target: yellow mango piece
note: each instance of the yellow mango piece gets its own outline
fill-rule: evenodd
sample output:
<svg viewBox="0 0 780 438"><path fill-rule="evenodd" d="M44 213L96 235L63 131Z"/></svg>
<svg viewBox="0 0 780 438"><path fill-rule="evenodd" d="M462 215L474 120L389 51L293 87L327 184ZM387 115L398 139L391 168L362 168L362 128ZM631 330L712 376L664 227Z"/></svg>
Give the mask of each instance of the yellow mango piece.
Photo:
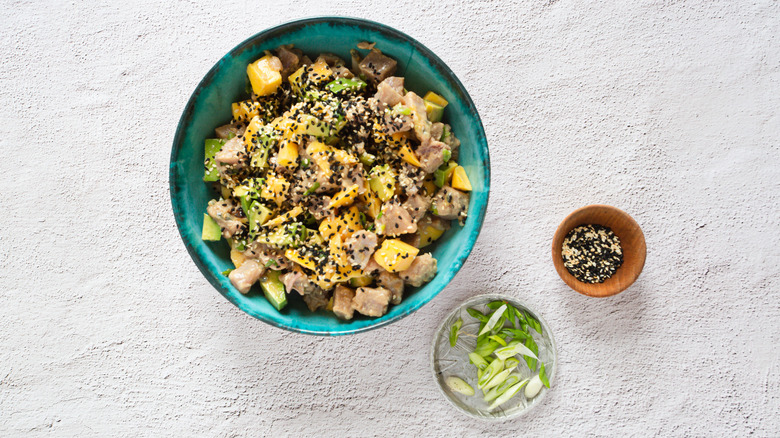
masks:
<svg viewBox="0 0 780 438"><path fill-rule="evenodd" d="M330 80L334 72L328 66L326 61L320 56L315 62L309 69L308 76L309 81L316 84L320 84Z"/></svg>
<svg viewBox="0 0 780 438"><path fill-rule="evenodd" d="M247 127L244 134L244 142L248 152L253 152L258 141L258 134L263 126L263 124L258 115L252 118Z"/></svg>
<svg viewBox="0 0 780 438"><path fill-rule="evenodd" d="M443 234L445 230L436 227L432 225L428 225L419 231L420 238L419 242L419 248L423 248L429 245L436 240L440 238Z"/></svg>
<svg viewBox="0 0 780 438"><path fill-rule="evenodd" d="M357 207L353 205L347 209L342 209L336 216L323 219L320 224L319 231L324 240L329 241L335 233L339 233L344 240L349 237L355 232L363 229L360 223L360 212Z"/></svg>
<svg viewBox="0 0 780 438"><path fill-rule="evenodd" d="M303 73L306 68L304 65L288 77L288 80L292 88L295 93L300 95L303 88L303 84L301 78Z"/></svg>
<svg viewBox="0 0 780 438"><path fill-rule="evenodd" d="M331 237L337 233L336 228L336 218L326 217L319 223L318 230L323 239L327 241L331 239Z"/></svg>
<svg viewBox="0 0 780 438"><path fill-rule="evenodd" d="M356 164L360 161L353 155L344 150L331 148L335 150L333 155L335 160L341 163L347 165L351 165Z"/></svg>
<svg viewBox="0 0 780 438"><path fill-rule="evenodd" d="M298 206L264 223L263 226L267 228L274 228L294 218L303 213L302 207Z"/></svg>
<svg viewBox="0 0 780 438"><path fill-rule="evenodd" d="M262 199L271 200L275 202L279 208L286 199L286 193L289 187L289 183L282 176L269 175L265 185L261 188L260 196Z"/></svg>
<svg viewBox="0 0 780 438"><path fill-rule="evenodd" d="M326 306L325 310L328 311L332 312L333 310L334 297L332 296L331 296Z"/></svg>
<svg viewBox="0 0 780 438"><path fill-rule="evenodd" d="M332 280L338 283L343 283L349 281L353 278L359 277L363 275L363 271L354 269L350 266L345 266L343 267L339 267L337 272L333 275Z"/></svg>
<svg viewBox="0 0 780 438"><path fill-rule="evenodd" d="M350 165L357 164L359 161L354 155L350 154L346 151L332 147L321 142L316 141L309 143L306 149L307 154L309 154L315 162L325 173L329 177L332 173L329 161L329 157L333 157L335 161L339 162L346 165Z"/></svg>
<svg viewBox="0 0 780 438"><path fill-rule="evenodd" d="M315 163L322 169L326 176L330 176L332 172L328 158L330 152L332 153L333 148L320 142L314 141L307 146L306 151L312 158Z"/></svg>
<svg viewBox="0 0 780 438"><path fill-rule="evenodd" d="M453 188L464 191L471 191L472 187L464 168L461 166L457 166L454 171L452 175L452 180L451 184Z"/></svg>
<svg viewBox="0 0 780 438"><path fill-rule="evenodd" d="M355 200L358 195L359 185L355 184L348 188L344 189L339 192L333 197L329 206L331 208L339 208L351 204Z"/></svg>
<svg viewBox="0 0 780 438"><path fill-rule="evenodd" d="M315 155L313 154L332 152L333 148L321 142L317 141L313 141L308 144L306 151L309 155Z"/></svg>
<svg viewBox="0 0 780 438"><path fill-rule="evenodd" d="M375 261L382 267L389 272L399 272L408 269L416 257L419 252L419 249L400 240L396 239L387 239L382 244L380 248L373 255Z"/></svg>
<svg viewBox="0 0 780 438"><path fill-rule="evenodd" d="M343 242L340 234L334 234L329 242L329 250L331 259L336 262L336 264L342 267L347 266L347 257L343 247Z"/></svg>
<svg viewBox="0 0 780 438"><path fill-rule="evenodd" d="M293 249L287 249L285 252L285 257L290 260L308 269L312 270L316 270L317 264L315 260L311 257L301 255L297 250Z"/></svg>
<svg viewBox="0 0 780 438"><path fill-rule="evenodd" d="M448 105L448 101L441 96L431 91L430 91L422 98L426 101L432 102L433 103L443 108L447 106Z"/></svg>
<svg viewBox="0 0 780 438"><path fill-rule="evenodd" d="M433 196L436 192L438 188L436 186L434 181L429 179L426 179L423 183L423 187L427 193L425 193L429 196Z"/></svg>
<svg viewBox="0 0 780 438"><path fill-rule="evenodd" d="M250 120L254 117L259 115L259 110L258 105L254 102L250 100L244 100L246 101L235 102L231 104L232 109L233 119L237 121L245 121Z"/></svg>
<svg viewBox="0 0 780 438"><path fill-rule="evenodd" d="M390 141L391 137L387 135L386 130L384 124L377 121L375 121L372 126L372 135L376 143L385 143Z"/></svg>
<svg viewBox="0 0 780 438"><path fill-rule="evenodd" d="M362 287L370 285L373 281L373 278L369 276L365 275L359 275L361 276L354 277L350 279L350 286L355 287Z"/></svg>
<svg viewBox="0 0 780 438"><path fill-rule="evenodd" d="M246 259L245 255L241 252L235 249L231 249L230 254L231 261L232 261L236 269L240 267L246 260Z"/></svg>
<svg viewBox="0 0 780 438"><path fill-rule="evenodd" d="M406 162L417 167L422 166L415 152L411 148L408 143L401 147L399 152L399 156Z"/></svg>
<svg viewBox="0 0 780 438"><path fill-rule="evenodd" d="M367 214L373 219L377 218L381 211L382 202L373 191L369 186L361 196L361 200L366 204L367 210Z"/></svg>
<svg viewBox="0 0 780 438"><path fill-rule="evenodd" d="M288 167L293 167L297 166L298 160L298 144L293 142L288 141L283 143L277 155L277 164L281 166Z"/></svg>
<svg viewBox="0 0 780 438"><path fill-rule="evenodd" d="M282 79L281 74L282 65L280 60L273 55L267 55L248 65L247 69L247 73L254 93L259 96L264 96L272 94L276 91L281 84Z"/></svg>

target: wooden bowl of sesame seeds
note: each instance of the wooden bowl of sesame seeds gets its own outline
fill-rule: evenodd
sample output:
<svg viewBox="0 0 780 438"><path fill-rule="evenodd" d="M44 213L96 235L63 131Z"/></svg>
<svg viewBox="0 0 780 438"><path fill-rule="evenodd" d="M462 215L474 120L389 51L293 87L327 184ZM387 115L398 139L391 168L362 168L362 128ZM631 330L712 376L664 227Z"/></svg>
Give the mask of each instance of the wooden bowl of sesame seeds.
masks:
<svg viewBox="0 0 780 438"><path fill-rule="evenodd" d="M643 232L636 221L624 211L608 205L589 205L576 210L567 216L558 227L553 238L552 247L552 257L555 268L562 280L570 287L581 294L593 297L606 297L618 294L633 284L643 269L646 257L646 244ZM591 225L605 227L612 231L619 240L619 245L622 251L622 262L611 276L601 282L588 283L580 280L572 274L565 263L563 254L564 242L571 231L583 225Z"/></svg>

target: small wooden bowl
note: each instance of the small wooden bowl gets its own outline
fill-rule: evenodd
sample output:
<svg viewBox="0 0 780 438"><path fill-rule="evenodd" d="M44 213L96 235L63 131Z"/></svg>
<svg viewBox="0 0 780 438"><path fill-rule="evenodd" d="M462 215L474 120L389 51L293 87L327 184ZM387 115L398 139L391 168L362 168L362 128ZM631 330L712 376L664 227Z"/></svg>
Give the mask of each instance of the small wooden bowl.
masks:
<svg viewBox="0 0 780 438"><path fill-rule="evenodd" d="M559 275L568 286L582 294L593 297L606 297L618 294L627 288L637 279L643 268L646 257L646 244L643 232L635 220L622 210L608 205L589 205L576 210L566 217L557 229L552 242L552 256L554 265ZM624 259L623 263L613 276L601 283L590 284L579 281L566 270L562 256L562 245L565 238L572 229L579 225L596 224L608 227L615 233L620 240Z"/></svg>

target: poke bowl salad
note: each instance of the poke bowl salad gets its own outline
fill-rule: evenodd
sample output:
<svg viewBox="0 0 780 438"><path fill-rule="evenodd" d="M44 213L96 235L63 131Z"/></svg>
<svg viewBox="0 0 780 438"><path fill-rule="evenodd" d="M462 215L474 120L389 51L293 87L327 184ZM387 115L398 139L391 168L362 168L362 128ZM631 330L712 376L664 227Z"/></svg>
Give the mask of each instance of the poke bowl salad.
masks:
<svg viewBox="0 0 780 438"><path fill-rule="evenodd" d="M292 299L302 299L310 311L325 310L346 321L358 315L380 317L404 299L405 290L422 286L437 276L437 260L425 249L451 228L467 219L471 185L464 168L457 163L460 142L450 126L441 120L448 102L434 90L407 90L404 77L396 75L397 62L370 43L360 43L347 60L324 52L313 58L291 45L280 46L247 65L248 82L245 99L231 103L232 120L214 129L214 137L205 141L203 182L213 187L213 198L204 206L203 241L226 241L234 268L222 273L241 294L261 293L280 312Z"/></svg>

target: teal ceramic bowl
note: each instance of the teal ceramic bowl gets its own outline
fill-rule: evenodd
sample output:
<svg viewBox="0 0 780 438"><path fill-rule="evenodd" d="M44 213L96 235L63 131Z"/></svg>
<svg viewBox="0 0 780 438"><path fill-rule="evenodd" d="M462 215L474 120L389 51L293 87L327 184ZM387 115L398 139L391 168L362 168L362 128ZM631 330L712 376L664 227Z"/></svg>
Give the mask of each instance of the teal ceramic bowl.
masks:
<svg viewBox="0 0 780 438"><path fill-rule="evenodd" d="M480 231L488 201L490 178L489 154L483 127L474 105L462 84L453 73L435 54L418 42L399 31L371 21L340 17L322 17L305 19L284 24L261 32L241 43L216 63L200 82L185 107L174 138L170 162L170 192L175 219L186 248L202 273L219 292L240 309L252 316L277 327L306 334L329 335L351 334L390 324L417 310L443 290L459 270L471 251ZM362 41L377 42L377 48L398 61L397 75L406 77L406 88L421 94L433 89L450 102L445 111L444 121L452 125L453 131L462 142L459 161L465 168L473 187L470 202L468 219L462 228L456 224L434 245L428 248L438 260L439 271L434 279L423 287L407 291L402 304L391 307L386 315L379 318L366 318L357 315L353 321L341 321L328 311L310 312L297 294L290 295L288 306L280 312L271 306L262 293L254 290L247 295L240 294L221 273L232 266L226 241L204 242L200 237L204 212L208 202L214 195L211 188L202 181L204 153L204 139L214 137L214 128L228 122L231 117L231 103L245 97L246 65L262 56L264 50L273 49L283 44L293 44L311 56L323 52L333 53L349 60L349 50Z"/></svg>

